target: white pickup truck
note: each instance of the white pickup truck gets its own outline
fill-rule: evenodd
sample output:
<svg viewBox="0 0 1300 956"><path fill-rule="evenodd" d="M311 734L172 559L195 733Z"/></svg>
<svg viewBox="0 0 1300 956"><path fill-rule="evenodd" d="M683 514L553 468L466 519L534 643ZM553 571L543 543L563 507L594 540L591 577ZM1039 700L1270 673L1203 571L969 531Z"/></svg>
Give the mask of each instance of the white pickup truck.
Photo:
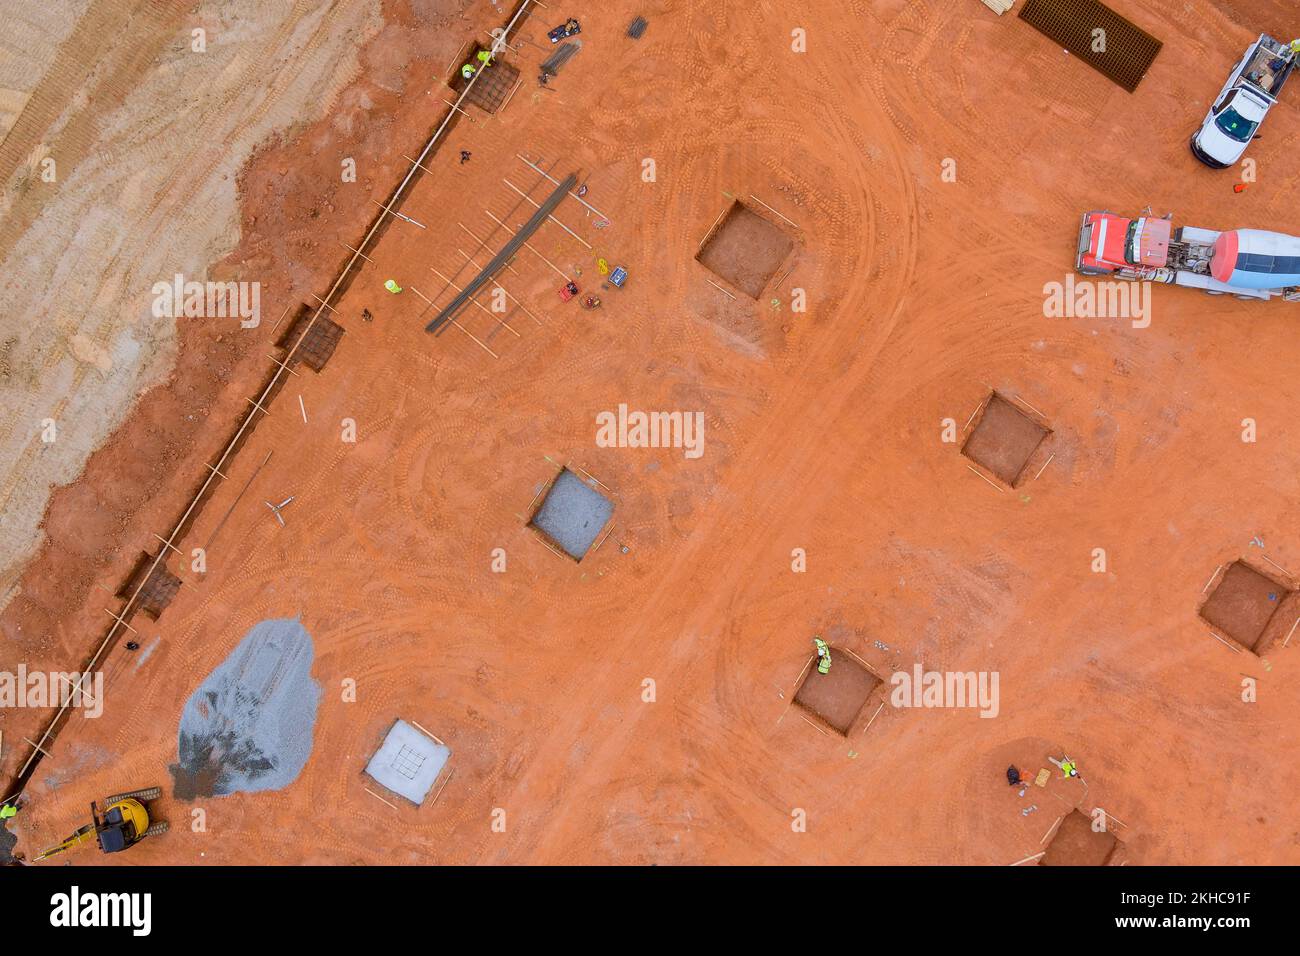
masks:
<svg viewBox="0 0 1300 956"><path fill-rule="evenodd" d="M1191 150L1198 160L1213 168L1226 168L1236 163L1245 150L1296 64L1296 43L1286 46L1262 33L1232 72L1190 143Z"/></svg>

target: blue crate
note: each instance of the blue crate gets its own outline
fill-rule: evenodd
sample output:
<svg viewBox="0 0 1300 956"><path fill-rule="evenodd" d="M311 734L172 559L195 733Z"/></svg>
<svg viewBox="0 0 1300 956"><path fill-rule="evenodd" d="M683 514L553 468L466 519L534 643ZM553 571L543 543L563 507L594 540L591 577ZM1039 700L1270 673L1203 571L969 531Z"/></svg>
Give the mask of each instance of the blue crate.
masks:
<svg viewBox="0 0 1300 956"><path fill-rule="evenodd" d="M622 288L627 277L627 273L625 269L621 267L616 267L610 275L609 278L610 283L617 288Z"/></svg>

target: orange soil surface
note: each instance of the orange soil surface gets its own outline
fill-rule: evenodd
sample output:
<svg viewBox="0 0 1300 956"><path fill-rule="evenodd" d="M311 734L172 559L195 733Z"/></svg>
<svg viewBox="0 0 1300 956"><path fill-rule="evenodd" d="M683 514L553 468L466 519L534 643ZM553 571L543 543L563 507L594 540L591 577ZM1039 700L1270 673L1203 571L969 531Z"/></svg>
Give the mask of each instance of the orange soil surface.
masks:
<svg viewBox="0 0 1300 956"><path fill-rule="evenodd" d="M1116 857L1132 863L1298 863L1300 836L1291 814L1300 676L1288 613L1260 658L1217 641L1197 615L1210 574L1238 556L1300 569L1300 518L1294 464L1294 308L1155 288L1149 329L1115 319L1044 318L1043 283L1066 279L1083 209L1174 211L1178 223L1300 231L1294 211L1296 111L1284 101L1253 148L1261 179L1243 194L1191 158L1185 142L1233 61L1260 30L1287 36L1284 3L1119 6L1166 45L1135 95L1125 93L1015 19L951 1L728 5L683 1L541 11L583 18L583 48L544 92L532 80L544 51L528 43L513 57L526 80L501 117L458 124L402 210L429 228L395 224L336 308L347 334L322 374L299 369L235 462L182 549L213 539L208 566L144 635L148 659L113 652L104 718L73 718L37 774L15 828L28 855L84 822L86 802L122 788L166 785L182 703L260 619L299 615L314 639L322 694L311 759L295 784L277 792L159 803L173 830L113 859L82 852L80 863L1009 863L1034 856L1067 810L1103 808L1122 823ZM543 321L511 311L513 334L473 308L461 320L499 359L453 328L432 338L418 290L446 302L435 268L463 283L468 226L497 248L505 235L484 210L515 225L530 213L503 178L540 199L551 190L515 153L581 172L608 228L570 199L555 214L595 249L547 223L532 245L591 289L596 255L627 266L632 278L593 314L555 296L561 280L537 255L523 251L500 281ZM1000 713L885 707L844 738L806 721L789 704L817 632L882 673L913 667L1000 673ZM696 259L700 239L732 200L758 196L796 240L789 277L754 301L723 294ZM941 434L945 418L962 425L993 389L1033 406L1053 431L1039 451L1047 466L1011 490L987 482ZM524 527L530 500L569 461L617 492L613 534L579 565L554 555ZM452 775L433 805L388 807L361 770L396 717L420 722L452 747ZM595 415L618 407L705 412L705 450L597 448ZM385 150L413 155L439 105L395 102ZM1062 750L1079 760L1086 781L1055 779L1021 799L1002 776L1010 762L1033 774ZM95 599L49 602L47 622L93 644ZM198 426L189 482L226 439L230 420L214 414ZM311 172L297 189L267 197L247 178L248 217L267 215L263 202L316 206ZM329 139L277 157L287 170L321 155L321 184L340 147ZM296 495L281 529L261 503ZM622 35L635 13L651 19L642 41ZM521 34L541 45L550 22L532 18ZM807 289L808 313L791 314L792 289ZM790 52L793 28L808 30L807 53ZM342 419L357 421L357 444L339 441ZM1242 702L1243 677L1258 681L1258 702ZM1241 441L1242 419L1258 422L1259 441ZM228 521L217 523L270 452ZM506 573L490 570L494 548L507 551ZM807 551L807 571L792 572L792 549ZM941 180L943 160L956 159L957 182ZM180 501L150 502L161 522ZM264 324L248 354L272 347Z"/></svg>

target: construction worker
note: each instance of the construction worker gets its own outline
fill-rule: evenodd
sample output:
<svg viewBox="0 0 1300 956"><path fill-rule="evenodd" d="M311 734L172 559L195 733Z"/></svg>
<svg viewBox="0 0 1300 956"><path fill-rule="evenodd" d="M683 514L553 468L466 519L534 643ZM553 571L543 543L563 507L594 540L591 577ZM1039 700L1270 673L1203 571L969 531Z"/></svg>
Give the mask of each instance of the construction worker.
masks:
<svg viewBox="0 0 1300 956"><path fill-rule="evenodd" d="M492 52L488 50L482 50L476 55L476 59L482 64L482 68L485 68L491 65L493 58Z"/></svg>
<svg viewBox="0 0 1300 956"><path fill-rule="evenodd" d="M1300 55L1300 38L1292 40L1289 45L1292 55Z"/></svg>
<svg viewBox="0 0 1300 956"><path fill-rule="evenodd" d="M462 66L461 71L462 77L467 81L472 79L476 73L476 69L472 63L467 63Z"/></svg>
<svg viewBox="0 0 1300 956"><path fill-rule="evenodd" d="M1049 761L1060 768L1065 778L1075 777L1079 777L1077 765L1071 758L1063 755L1062 759L1058 761L1055 757L1048 757Z"/></svg>
<svg viewBox="0 0 1300 956"><path fill-rule="evenodd" d="M0 820L5 820L11 818L16 815L18 811L16 806L10 804L6 804L0 808Z"/></svg>
<svg viewBox="0 0 1300 956"><path fill-rule="evenodd" d="M828 644L816 636L812 641L815 645L818 662L817 670L820 674L824 675L829 672L831 665L831 657Z"/></svg>
<svg viewBox="0 0 1300 956"><path fill-rule="evenodd" d="M391 278L385 281L384 286L390 293L397 294L401 293L403 290L397 282Z"/></svg>

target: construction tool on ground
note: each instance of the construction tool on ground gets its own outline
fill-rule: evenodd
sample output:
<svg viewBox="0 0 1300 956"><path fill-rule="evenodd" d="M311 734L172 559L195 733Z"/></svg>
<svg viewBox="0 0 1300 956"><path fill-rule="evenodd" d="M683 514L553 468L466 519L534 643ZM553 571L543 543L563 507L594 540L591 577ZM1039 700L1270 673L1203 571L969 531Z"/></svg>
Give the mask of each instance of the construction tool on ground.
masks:
<svg viewBox="0 0 1300 956"><path fill-rule="evenodd" d="M541 64L541 76L543 84L550 78L558 76L560 70L568 60L578 53L581 48L581 41L573 41L575 42L562 44L555 52Z"/></svg>
<svg viewBox="0 0 1300 956"><path fill-rule="evenodd" d="M273 504L268 501L264 502L271 510L282 527L286 525L281 515L281 510L294 500L295 496L291 496L277 504Z"/></svg>
<svg viewBox="0 0 1300 956"><path fill-rule="evenodd" d="M615 267L609 277L609 283L615 287L621 289L626 281L627 273L623 267Z"/></svg>
<svg viewBox="0 0 1300 956"><path fill-rule="evenodd" d="M574 282L570 281L559 290L559 294L562 300L567 302L580 293L579 287Z"/></svg>
<svg viewBox="0 0 1300 956"><path fill-rule="evenodd" d="M46 849L34 859L38 862L95 841L103 853L119 852L136 844L146 837L158 835L167 831L169 824L161 821L151 822L146 804L161 797L161 788L154 787L111 796L103 801L106 808L101 818L96 802L91 803L92 823L82 827L60 843Z"/></svg>

